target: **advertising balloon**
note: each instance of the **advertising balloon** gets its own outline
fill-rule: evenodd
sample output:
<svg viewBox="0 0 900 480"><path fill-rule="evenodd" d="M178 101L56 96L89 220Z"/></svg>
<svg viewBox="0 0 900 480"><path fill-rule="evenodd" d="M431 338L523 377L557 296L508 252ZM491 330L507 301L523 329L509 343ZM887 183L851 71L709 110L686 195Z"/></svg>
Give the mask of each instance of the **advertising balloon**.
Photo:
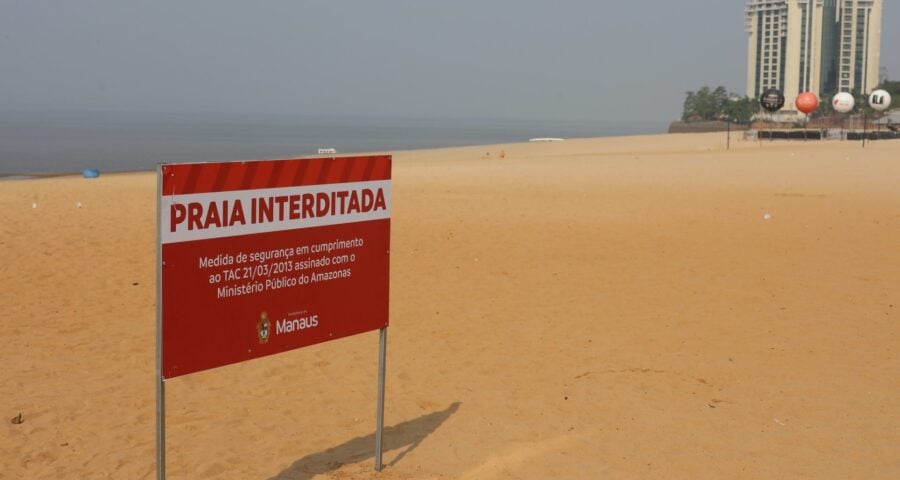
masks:
<svg viewBox="0 0 900 480"><path fill-rule="evenodd" d="M836 112L843 113L847 113L853 110L855 103L855 99L850 93L846 92L838 92L833 98L832 102L833 108Z"/></svg>
<svg viewBox="0 0 900 480"><path fill-rule="evenodd" d="M781 91L773 88L774 89L768 89L763 92L760 98L760 104L766 111L774 113L780 110L784 106L785 98Z"/></svg>
<svg viewBox="0 0 900 480"><path fill-rule="evenodd" d="M872 108L877 111L882 111L886 110L890 107L891 101L891 95L887 91L879 89L872 92L869 98L869 103Z"/></svg>
<svg viewBox="0 0 900 480"><path fill-rule="evenodd" d="M816 110L818 106L818 99L816 95L810 92L804 92L799 94L795 102L797 109L801 112L808 115Z"/></svg>

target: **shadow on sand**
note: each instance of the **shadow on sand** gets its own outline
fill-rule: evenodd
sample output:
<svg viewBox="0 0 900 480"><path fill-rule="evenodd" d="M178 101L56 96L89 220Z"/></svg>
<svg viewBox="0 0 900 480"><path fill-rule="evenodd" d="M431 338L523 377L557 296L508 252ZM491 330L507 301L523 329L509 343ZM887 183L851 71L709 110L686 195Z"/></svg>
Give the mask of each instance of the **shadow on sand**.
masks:
<svg viewBox="0 0 900 480"><path fill-rule="evenodd" d="M302 480L340 468L343 464L359 462L368 458L374 458L375 433L366 436L355 438L343 444L304 457L296 461L292 465L268 480ZM393 426L385 427L383 434L383 446L385 452L400 448L407 447L391 460L385 455L385 466L394 466L406 455L413 450L429 435L458 410L461 402L454 402L444 410L425 415Z"/></svg>

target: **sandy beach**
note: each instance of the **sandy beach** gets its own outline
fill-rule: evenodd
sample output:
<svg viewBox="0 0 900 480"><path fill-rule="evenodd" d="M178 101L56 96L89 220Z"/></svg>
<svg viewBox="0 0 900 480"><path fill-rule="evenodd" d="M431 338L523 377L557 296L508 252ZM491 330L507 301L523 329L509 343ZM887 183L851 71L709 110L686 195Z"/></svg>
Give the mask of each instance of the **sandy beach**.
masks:
<svg viewBox="0 0 900 480"><path fill-rule="evenodd" d="M391 285L384 471L373 472L377 336L375 332L167 381L167 462L169 479L763 479L900 479L900 142L815 142L748 142L732 138L732 150L725 151L725 133L610 138L395 152L393 170ZM75 176L0 182L0 309L5 316L0 334L0 479L155 478L156 173L128 173L88 180Z"/></svg>

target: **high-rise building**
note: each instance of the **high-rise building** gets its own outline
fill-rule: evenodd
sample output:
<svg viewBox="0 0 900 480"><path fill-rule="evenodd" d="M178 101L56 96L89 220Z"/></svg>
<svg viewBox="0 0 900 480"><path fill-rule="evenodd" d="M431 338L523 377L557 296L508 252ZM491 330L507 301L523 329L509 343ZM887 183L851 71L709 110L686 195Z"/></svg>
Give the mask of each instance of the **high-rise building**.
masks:
<svg viewBox="0 0 900 480"><path fill-rule="evenodd" d="M795 111L794 101L800 92L811 91L821 97L841 91L871 92L879 82L881 24L883 0L749 0L746 12L746 29L749 34L747 88L747 95L757 99L766 88L777 88L784 92L786 100L785 110Z"/></svg>

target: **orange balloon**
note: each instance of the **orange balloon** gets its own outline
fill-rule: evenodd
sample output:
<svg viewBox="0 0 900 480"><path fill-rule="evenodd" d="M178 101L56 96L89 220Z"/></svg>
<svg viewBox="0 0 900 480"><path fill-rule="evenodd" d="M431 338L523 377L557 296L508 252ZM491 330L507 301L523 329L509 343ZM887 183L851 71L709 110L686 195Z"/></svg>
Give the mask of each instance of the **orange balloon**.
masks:
<svg viewBox="0 0 900 480"><path fill-rule="evenodd" d="M814 112L817 108L819 103L818 99L816 95L810 92L804 92L799 94L795 102L797 109L801 112L807 114Z"/></svg>

